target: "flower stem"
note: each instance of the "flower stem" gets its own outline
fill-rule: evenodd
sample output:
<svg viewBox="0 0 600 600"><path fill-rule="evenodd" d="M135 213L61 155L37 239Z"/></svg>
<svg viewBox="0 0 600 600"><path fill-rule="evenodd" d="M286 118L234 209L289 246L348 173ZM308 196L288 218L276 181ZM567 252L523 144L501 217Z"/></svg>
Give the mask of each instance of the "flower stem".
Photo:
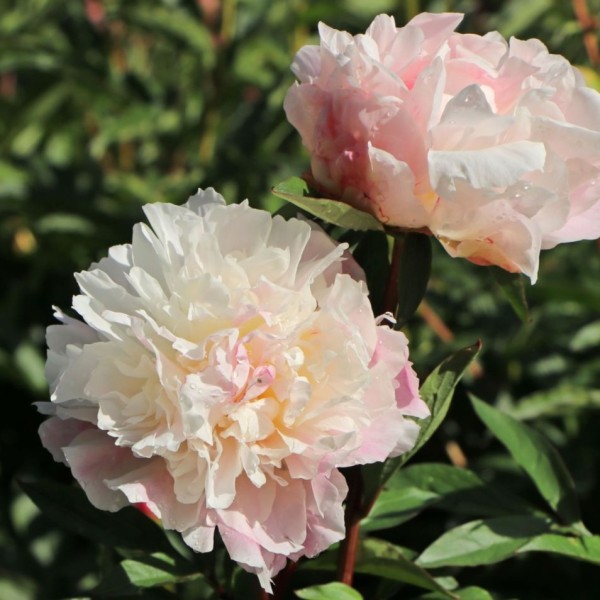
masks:
<svg viewBox="0 0 600 600"><path fill-rule="evenodd" d="M595 67L600 66L600 50L598 44L597 34L598 26L598 21L591 13L586 0L572 0L573 11L581 27L583 37L583 41L590 63Z"/></svg>
<svg viewBox="0 0 600 600"><path fill-rule="evenodd" d="M275 577L273 585L273 595L269 597L275 600L282 600L286 597L286 593L290 584L292 577L300 563L289 560L288 561L285 568Z"/></svg>
<svg viewBox="0 0 600 600"><path fill-rule="evenodd" d="M389 312L395 315L397 306L398 296L398 286L397 282L400 265L400 261L404 245L404 236L394 235L391 260L384 297L384 301L383 312Z"/></svg>
<svg viewBox="0 0 600 600"><path fill-rule="evenodd" d="M273 600L275 596L270 594L264 589L262 587L259 583L258 586L258 590L257 597L256 595L257 600Z"/></svg>
<svg viewBox="0 0 600 600"><path fill-rule="evenodd" d="M338 580L350 587L352 584L360 531L360 523L362 516L362 480L360 471L360 467L354 467L348 470L348 478L349 490L345 516L346 531L346 535L340 546L340 550L338 560Z"/></svg>

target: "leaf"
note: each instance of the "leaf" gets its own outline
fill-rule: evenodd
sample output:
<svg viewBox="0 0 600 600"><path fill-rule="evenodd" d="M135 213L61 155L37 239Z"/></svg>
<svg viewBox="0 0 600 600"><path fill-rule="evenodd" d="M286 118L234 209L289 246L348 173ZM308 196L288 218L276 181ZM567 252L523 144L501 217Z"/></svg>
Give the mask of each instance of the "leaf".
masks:
<svg viewBox="0 0 600 600"><path fill-rule="evenodd" d="M20 169L5 161L0 161L0 197L13 196L19 197L24 195L27 185L27 174L25 170Z"/></svg>
<svg viewBox="0 0 600 600"><path fill-rule="evenodd" d="M419 436L413 449L400 457L403 464L411 458L430 438L442 422L448 411L456 386L469 366L477 356L481 348L481 343L477 342L473 345L458 351L446 359L429 375L420 389L421 398L425 401L431 412L431 416L421 421L421 428Z"/></svg>
<svg viewBox="0 0 600 600"><path fill-rule="evenodd" d="M130 17L131 21L153 32L163 31L185 43L202 61L207 69L215 65L215 50L208 29L201 20L191 18L188 12L182 9L174 7L161 7L154 5L139 4L130 7Z"/></svg>
<svg viewBox="0 0 600 600"><path fill-rule="evenodd" d="M575 352L580 352L588 350L594 350L600 346L600 321L595 321L586 325L576 332L569 344L570 349Z"/></svg>
<svg viewBox="0 0 600 600"><path fill-rule="evenodd" d="M57 233L63 234L70 233L84 235L89 235L93 234L95 228L93 222L86 218L76 214L60 213L49 213L38 219L35 225L36 232L40 234Z"/></svg>
<svg viewBox="0 0 600 600"><path fill-rule="evenodd" d="M482 588L473 586L462 589L457 591L460 600L493 600L493 596L486 590Z"/></svg>
<svg viewBox="0 0 600 600"><path fill-rule="evenodd" d="M548 12L552 4L552 0L530 0L525 3L518 1L508 2L504 3L502 10L496 13L495 18L490 20L488 27L492 28L497 28L506 39L512 36L517 36L526 30L534 26L544 14Z"/></svg>
<svg viewBox="0 0 600 600"><path fill-rule="evenodd" d="M373 308L375 314L381 314L384 310L384 299L387 275L389 270L389 257L388 236L381 232L377 231L366 231L353 252L353 257L363 269L366 275L367 287Z"/></svg>
<svg viewBox="0 0 600 600"><path fill-rule="evenodd" d="M296 596L304 600L362 600L362 595L357 591L349 586L339 582L331 582L331 583L313 586L294 591Z"/></svg>
<svg viewBox="0 0 600 600"><path fill-rule="evenodd" d="M413 562L414 552L410 550L376 538L363 538L358 543L355 569L356 573L373 576L393 581L401 582L425 589L441 592L445 598L455 598L431 574ZM336 569L337 563L337 552L328 551L317 558L303 563L302 568L306 570L323 570L332 571Z"/></svg>
<svg viewBox="0 0 600 600"><path fill-rule="evenodd" d="M550 531L550 524L549 520L531 516L508 516L472 521L452 529L444 534L423 551L416 561L417 564L427 568L433 568L449 566L471 566L492 564L506 559L515 554L517 550L536 536Z"/></svg>
<svg viewBox="0 0 600 600"><path fill-rule="evenodd" d="M112 513L100 510L91 505L85 494L81 489L52 482L29 482L21 481L19 485L45 515L59 524L63 528L99 543L112 547L118 547L138 549L149 551L160 551L173 554L174 551L161 528L135 508L131 507L125 508L116 513Z"/></svg>
<svg viewBox="0 0 600 600"><path fill-rule="evenodd" d="M419 420L420 432L414 447L408 452L396 458L362 468L363 481L365 490L364 499L365 506L369 506L375 498L388 479L420 449L430 438L440 425L447 413L457 384L468 367L478 354L482 344L478 342L473 345L458 351L440 363L428 377L421 387L420 392L421 397L429 407L431 414L428 418Z"/></svg>
<svg viewBox="0 0 600 600"><path fill-rule="evenodd" d="M39 122L33 122L26 125L14 138L12 142L12 152L20 158L28 158L34 153L44 134L44 130L42 126Z"/></svg>
<svg viewBox="0 0 600 600"><path fill-rule="evenodd" d="M504 488L500 489L481 480L479 476L467 469L454 467L446 464L428 463L419 464L397 471L387 483L375 506L376 507L382 496L405 489L416 489L436 495L437 501L430 500L428 505L432 505L455 513L482 516L500 516L510 514L522 514L535 511L533 507L523 500L511 494Z"/></svg>
<svg viewBox="0 0 600 600"><path fill-rule="evenodd" d="M600 409L600 389L593 389L573 386L568 384L563 384L558 387L532 394L520 399L517 403L509 408L509 414L520 421L536 419L542 416L547 417L573 415L585 410Z"/></svg>
<svg viewBox="0 0 600 600"><path fill-rule="evenodd" d="M533 552L545 552L557 554L600 565L600 536L593 536L569 537L561 535L548 533L538 536L519 549L518 553Z"/></svg>
<svg viewBox="0 0 600 600"><path fill-rule="evenodd" d="M542 496L567 525L582 527L578 502L573 481L559 454L541 434L528 426L472 396L471 400L476 413L484 423L509 451L515 460L531 478Z"/></svg>
<svg viewBox="0 0 600 600"><path fill-rule="evenodd" d="M414 314L425 295L431 272L432 252L430 236L418 233L407 233L395 235L395 243L398 247L393 250L399 253L399 260L397 282L397 306L395 315L397 322L396 328L401 328Z"/></svg>
<svg viewBox="0 0 600 600"><path fill-rule="evenodd" d="M492 595L486 590L482 588L474 586L469 586L469 587L453 591L460 600L494 600ZM442 600L446 597L436 592L420 595L419 600Z"/></svg>
<svg viewBox="0 0 600 600"><path fill-rule="evenodd" d="M101 158L111 144L149 138L178 124L179 119L176 115L176 122L172 123L169 118L170 113L161 109L161 107L139 103L129 107L121 112L116 116L107 117L101 121L98 133L94 138L90 146L90 153L96 158ZM165 128L165 123L169 126Z"/></svg>
<svg viewBox="0 0 600 600"><path fill-rule="evenodd" d="M372 509L367 517L361 522L361 531L372 531L390 528L398 525L412 518L429 506L438 502L440 498L437 494L414 487L387 491L385 489L378 497Z"/></svg>
<svg viewBox="0 0 600 600"><path fill-rule="evenodd" d="M201 573L193 571L193 565L189 563L181 566L171 557L161 553L154 553L150 555L134 559L128 558L120 562L118 566L110 571L93 591L92 596L108 597L128 596L142 588L148 588L200 579L205 579Z"/></svg>
<svg viewBox="0 0 600 600"><path fill-rule="evenodd" d="M383 225L374 217L343 202L335 200L315 197L311 196L308 184L300 178L293 177L275 186L272 190L273 194L290 202L314 216L327 222L344 228L358 230L372 230L383 231Z"/></svg>
<svg viewBox="0 0 600 600"><path fill-rule="evenodd" d="M447 599L456 597L446 590L425 570L407 557L404 550L386 541L373 538L368 538L361 541L358 551L355 572L406 583L418 587L443 593Z"/></svg>
<svg viewBox="0 0 600 600"><path fill-rule="evenodd" d="M14 354L14 364L19 373L21 381L27 385L29 389L35 392L44 392L47 388L47 384L45 376L45 362L38 347L28 341L23 341L16 348Z"/></svg>
<svg viewBox="0 0 600 600"><path fill-rule="evenodd" d="M519 274L510 273L498 267L490 267L489 271L497 285L501 290L513 309L515 313L523 323L530 321L529 311L525 288L525 279L523 275Z"/></svg>

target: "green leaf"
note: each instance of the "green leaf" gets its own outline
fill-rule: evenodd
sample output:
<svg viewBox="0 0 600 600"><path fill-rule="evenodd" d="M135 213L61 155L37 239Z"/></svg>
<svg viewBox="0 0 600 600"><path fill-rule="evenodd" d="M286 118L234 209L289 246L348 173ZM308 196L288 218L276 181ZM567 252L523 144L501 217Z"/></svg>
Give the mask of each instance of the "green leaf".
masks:
<svg viewBox="0 0 600 600"><path fill-rule="evenodd" d="M421 567L415 564L412 559L416 556L413 551L376 538L363 538L358 542L355 572L357 573L409 584L424 589L441 592L446 599L455 597L438 582L434 577ZM337 552L330 550L317 558L303 563L302 568L306 570L324 570L331 571L335 570L337 563Z"/></svg>
<svg viewBox="0 0 600 600"><path fill-rule="evenodd" d="M13 196L19 197L24 195L27 185L27 174L25 170L20 169L5 161L0 161L0 197Z"/></svg>
<svg viewBox="0 0 600 600"><path fill-rule="evenodd" d="M112 143L149 138L164 130L163 124L170 113L165 111L159 106L138 103L124 110L116 116L110 116L101 121L98 133L94 138L90 146L90 153L96 158L101 158Z"/></svg>
<svg viewBox="0 0 600 600"><path fill-rule="evenodd" d="M33 154L40 142L45 132L42 125L38 122L33 122L26 125L14 138L12 144L12 152L20 158L27 158Z"/></svg>
<svg viewBox="0 0 600 600"><path fill-rule="evenodd" d="M515 554L519 549L536 536L550 531L550 520L531 516L511 516L509 517L498 517L470 522L452 529L433 542L418 558L416 563L427 568L433 568L449 566L471 566L492 564L506 559Z"/></svg>
<svg viewBox="0 0 600 600"><path fill-rule="evenodd" d="M486 590L479 587L472 586L457 591L460 600L493 600L493 596Z"/></svg>
<svg viewBox="0 0 600 600"><path fill-rule="evenodd" d="M453 591L460 600L494 600L492 595L484 589L479 587L472 586L465 588ZM436 592L420 595L419 600L442 600L446 597Z"/></svg>
<svg viewBox="0 0 600 600"><path fill-rule="evenodd" d="M173 557L160 553L153 554L134 559L128 558L122 561L102 579L101 583L93 590L93 596L106 597L128 596L140 590L137 588L147 588L190 581L200 579L205 579L201 573L193 571L193 566L190 562L181 567ZM209 588L207 580L205 583Z"/></svg>
<svg viewBox="0 0 600 600"><path fill-rule="evenodd" d="M593 389L586 387L578 387L567 384L563 384L549 390L534 393L519 399L518 403L509 408L509 413L520 421L535 419L542 416L551 417L573 415L586 410L597 410L600 406L600 389Z"/></svg>
<svg viewBox="0 0 600 600"><path fill-rule="evenodd" d="M388 237L383 232L375 231L366 231L353 252L354 258L365 272L368 290L372 306L375 314L381 314L384 310L384 299L387 277L389 269L389 254Z"/></svg>
<svg viewBox="0 0 600 600"><path fill-rule="evenodd" d="M300 178L293 177L275 186L272 190L273 194L290 202L314 216L327 222L344 228L358 230L372 230L383 231L383 225L374 217L343 202L336 200L315 197L311 196L308 184Z"/></svg>
<svg viewBox="0 0 600 600"><path fill-rule="evenodd" d="M498 267L489 267L489 272L497 285L501 290L516 314L523 323L530 321L528 304L525 289L525 279L523 275L508 272Z"/></svg>
<svg viewBox="0 0 600 600"><path fill-rule="evenodd" d="M190 18L190 14L185 10L174 7L162 7L142 4L132 6L130 10L131 21L153 32L162 31L185 43L202 61L205 67L210 68L215 64L215 52L208 28L204 24L201 19Z"/></svg>
<svg viewBox="0 0 600 600"><path fill-rule="evenodd" d="M552 0L530 0L525 3L517 1L509 2L504 3L501 11L497 12L494 19L490 19L489 28L497 28L504 37L508 38L512 36L517 36L529 28L533 27L540 19L543 15L549 11L552 4Z"/></svg>
<svg viewBox="0 0 600 600"><path fill-rule="evenodd" d="M44 514L65 529L107 546L166 552L174 555L174 551L161 528L149 518L133 507L125 508L116 513L112 513L100 510L91 505L84 492L77 488L52 482L28 482L22 481L19 485Z"/></svg>
<svg viewBox="0 0 600 600"><path fill-rule="evenodd" d="M421 397L428 406L431 412L431 416L421 421L421 428L419 436L413 449L400 457L404 465L430 438L440 425L447 414L456 386L469 366L477 356L481 348L482 343L478 342L453 354L442 362L427 378L421 387L420 392Z"/></svg>
<svg viewBox="0 0 600 600"><path fill-rule="evenodd" d="M593 350L600 347L600 321L596 321L586 325L576 332L569 344L570 349L575 352L580 352L588 350Z"/></svg>
<svg viewBox="0 0 600 600"><path fill-rule="evenodd" d="M357 591L349 586L339 582L333 582L326 584L313 586L294 591L296 596L304 600L362 600L362 595Z"/></svg>
<svg viewBox="0 0 600 600"><path fill-rule="evenodd" d="M437 494L414 487L407 487L403 489L391 490L384 490L378 497L372 509L367 517L361 522L361 531L371 531L392 528L412 518L429 506L438 502L440 498Z"/></svg>
<svg viewBox="0 0 600 600"><path fill-rule="evenodd" d="M518 553L533 552L545 552L557 554L600 565L600 536L594 536L568 537L556 534L544 534L535 538L520 548Z"/></svg>
<svg viewBox="0 0 600 600"><path fill-rule="evenodd" d="M447 599L456 597L446 590L424 569L408 558L403 549L386 541L373 538L368 538L361 541L358 551L355 572L406 583L418 587L443 593Z"/></svg>
<svg viewBox="0 0 600 600"><path fill-rule="evenodd" d="M47 388L47 384L45 376L45 362L39 348L35 345L28 341L23 341L17 347L14 354L14 363L22 381L34 392L44 392Z"/></svg>
<svg viewBox="0 0 600 600"><path fill-rule="evenodd" d="M428 377L421 387L420 392L421 397L429 407L431 414L428 418L419 420L420 432L415 445L412 450L396 458L390 459L384 462L366 466L361 469L365 491L364 496L365 506L369 506L390 477L416 453L430 438L440 425L447 413L457 384L468 367L478 354L482 344L478 342L473 345L458 351L440 363Z"/></svg>
<svg viewBox="0 0 600 600"><path fill-rule="evenodd" d="M95 228L93 222L86 218L76 214L58 213L49 213L38 219L35 225L35 231L40 234L57 233L63 234L70 233L84 235L89 235L93 234Z"/></svg>
<svg viewBox="0 0 600 600"><path fill-rule="evenodd" d="M509 451L515 460L531 478L540 493L550 506L566 524L582 528L578 502L573 481L559 454L541 434L510 416L471 396L472 403L476 413L484 423Z"/></svg>
<svg viewBox="0 0 600 600"><path fill-rule="evenodd" d="M381 498L389 494L407 489L417 489L429 494L433 494L437 500L430 500L428 506L433 504L437 507L457 513L480 516L500 516L510 514L522 514L535 511L533 507L523 500L511 494L504 488L500 489L481 480L478 475L467 469L454 467L446 464L424 463L407 467L396 472L387 483L374 508L375 509Z"/></svg>
<svg viewBox="0 0 600 600"><path fill-rule="evenodd" d="M397 247L393 250L399 254L398 276L396 281L397 287L397 306L395 316L397 320L396 328L401 328L414 314L425 295L431 272L432 252L430 236L418 233L405 233L394 236Z"/></svg>

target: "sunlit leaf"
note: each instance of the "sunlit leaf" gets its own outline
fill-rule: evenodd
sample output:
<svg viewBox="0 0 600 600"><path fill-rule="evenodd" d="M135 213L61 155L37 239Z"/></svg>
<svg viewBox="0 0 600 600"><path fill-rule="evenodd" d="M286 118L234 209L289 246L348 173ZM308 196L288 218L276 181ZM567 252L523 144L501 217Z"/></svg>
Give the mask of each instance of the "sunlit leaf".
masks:
<svg viewBox="0 0 600 600"><path fill-rule="evenodd" d="M542 435L533 429L472 396L472 403L476 413L497 438L504 444L517 462L531 478L542 496L563 520L565 524L580 526L580 515L578 502L573 481L559 454Z"/></svg>
<svg viewBox="0 0 600 600"><path fill-rule="evenodd" d="M555 534L544 534L533 539L519 549L519 553L532 552L545 552L564 556L600 565L600 536L595 536L587 535L579 537L571 537Z"/></svg>
<svg viewBox="0 0 600 600"><path fill-rule="evenodd" d="M386 483L386 488L380 497L395 492L400 492L405 489L417 489L435 496L436 500L430 499L429 503L441 508L457 513L480 516L498 516L512 514L522 514L535 511L533 507L523 500L513 495L507 490L485 482L473 472L465 468L460 468L444 464L428 463L409 466L396 472Z"/></svg>
<svg viewBox="0 0 600 600"><path fill-rule="evenodd" d="M486 590L480 587L470 586L470 587L459 589L452 592L461 600L494 600L494 597ZM444 600L445 596L436 592L432 592L419 596L418 600Z"/></svg>
<svg viewBox="0 0 600 600"><path fill-rule="evenodd" d="M36 392L41 392L45 390L47 386L45 375L45 362L38 347L28 341L23 341L16 349L14 355L14 363L20 374L23 382L32 390Z"/></svg>
<svg viewBox="0 0 600 600"><path fill-rule="evenodd" d="M421 387L420 392L421 398L426 402L432 414L425 419L419 420L420 430L416 443L412 450L396 458L389 459L383 464L368 465L362 469L363 477L365 484L365 505L369 506L389 478L419 450L430 438L442 422L448 411L456 387L468 367L478 354L482 345L478 342L455 353L440 363L427 378Z"/></svg>
<svg viewBox="0 0 600 600"><path fill-rule="evenodd" d="M356 590L342 583L336 582L326 584L318 585L305 588L295 591L296 596L304 600L362 600L363 596Z"/></svg>
<svg viewBox="0 0 600 600"><path fill-rule="evenodd" d="M52 233L71 233L83 235L88 235L94 233L94 224L88 219L79 215L60 213L49 213L40 218L35 225L35 229L37 233L45 234Z"/></svg>
<svg viewBox="0 0 600 600"><path fill-rule="evenodd" d="M514 555L519 549L536 536L550 531L550 524L549 520L531 516L494 517L493 518L473 521L459 526L448 531L426 548L418 558L416 563L426 568L434 568L448 566L473 566L491 564L504 560Z"/></svg>
<svg viewBox="0 0 600 600"><path fill-rule="evenodd" d="M191 563L184 566L178 565L176 560L171 556L160 553L155 553L135 559L124 559L112 570L103 577L102 581L93 591L94 597L111 597L128 596L137 591L139 594L139 588L149 588L201 579L205 579L203 575L194 571ZM205 580L206 591L211 592L210 587ZM208 597L204 595L196 597Z"/></svg>
<svg viewBox="0 0 600 600"><path fill-rule="evenodd" d="M300 208L329 223L345 228L359 230L383 230L383 225L371 215L361 211L341 201L316 197L312 196L308 185L305 181L297 177L293 177L274 187L272 191L275 195L291 202Z"/></svg>
<svg viewBox="0 0 600 600"><path fill-rule="evenodd" d="M401 489L383 491L378 497L370 513L361 523L361 529L365 532L390 528L398 525L412 518L429 506L437 503L440 498L437 494L417 488L406 487Z"/></svg>
<svg viewBox="0 0 600 600"><path fill-rule="evenodd" d="M401 582L425 589L441 592L445 598L454 598L453 594L442 586L440 582L424 569L414 563L413 559L415 555L413 551L396 545L384 540L373 538L366 538L359 540L355 568L356 573L373 576L393 581ZM306 570L316 570L335 571L337 562L337 553L330 551L301 565Z"/></svg>

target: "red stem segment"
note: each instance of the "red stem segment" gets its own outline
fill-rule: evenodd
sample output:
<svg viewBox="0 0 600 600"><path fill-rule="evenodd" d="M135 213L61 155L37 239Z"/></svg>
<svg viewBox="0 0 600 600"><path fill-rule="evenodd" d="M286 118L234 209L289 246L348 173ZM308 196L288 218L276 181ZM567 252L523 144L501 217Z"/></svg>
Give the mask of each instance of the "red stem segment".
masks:
<svg viewBox="0 0 600 600"><path fill-rule="evenodd" d="M340 546L338 561L338 580L347 585L351 586L352 584L360 534L360 523L365 513L365 509L362 505L362 498L363 488L360 467L356 466L348 470L348 479L349 490L345 516L346 535ZM403 237L394 236L392 255L387 284L385 292L383 311L395 314L398 296L397 283L401 257L404 246L404 241Z"/></svg>
<svg viewBox="0 0 600 600"><path fill-rule="evenodd" d="M401 257L404 246L404 238L395 235L393 238L393 244L391 261L385 293L383 311L392 313L394 316L396 313L398 298L398 285L397 283Z"/></svg>
<svg viewBox="0 0 600 600"><path fill-rule="evenodd" d="M360 523L362 516L362 483L360 467L352 467L348 472L349 493L346 508L345 519L346 523L346 535L340 546L340 550L338 560L338 580L350 587L352 584L355 564L356 560L360 530Z"/></svg>

